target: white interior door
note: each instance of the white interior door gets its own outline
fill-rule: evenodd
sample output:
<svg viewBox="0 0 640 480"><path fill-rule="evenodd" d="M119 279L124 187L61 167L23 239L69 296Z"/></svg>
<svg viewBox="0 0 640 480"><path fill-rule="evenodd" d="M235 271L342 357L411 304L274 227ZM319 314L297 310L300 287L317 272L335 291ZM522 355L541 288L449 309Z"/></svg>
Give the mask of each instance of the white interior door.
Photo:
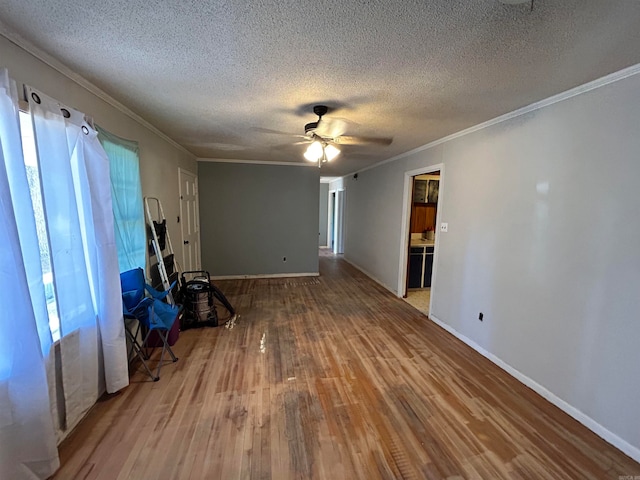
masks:
<svg viewBox="0 0 640 480"><path fill-rule="evenodd" d="M197 177L192 173L179 168L180 219L182 238L183 266L183 271L197 270L201 270L200 251L199 224L198 192L197 183Z"/></svg>

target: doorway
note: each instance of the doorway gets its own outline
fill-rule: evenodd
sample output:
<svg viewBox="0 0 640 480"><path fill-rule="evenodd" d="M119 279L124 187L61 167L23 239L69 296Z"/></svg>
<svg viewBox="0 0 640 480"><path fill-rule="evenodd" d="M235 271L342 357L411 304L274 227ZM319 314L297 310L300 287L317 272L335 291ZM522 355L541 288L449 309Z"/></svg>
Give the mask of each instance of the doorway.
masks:
<svg viewBox="0 0 640 480"><path fill-rule="evenodd" d="M405 173L404 206L403 214L402 249L398 291L400 296L417 309L428 315L431 310L432 298L432 289L435 284L435 276L439 234L441 198L443 174L443 165L438 165Z"/></svg>
<svg viewBox="0 0 640 480"><path fill-rule="evenodd" d="M195 174L179 168L179 184L180 214L179 221L181 226L182 242L183 264L184 271L200 270L201 266L200 251L199 216L197 178Z"/></svg>

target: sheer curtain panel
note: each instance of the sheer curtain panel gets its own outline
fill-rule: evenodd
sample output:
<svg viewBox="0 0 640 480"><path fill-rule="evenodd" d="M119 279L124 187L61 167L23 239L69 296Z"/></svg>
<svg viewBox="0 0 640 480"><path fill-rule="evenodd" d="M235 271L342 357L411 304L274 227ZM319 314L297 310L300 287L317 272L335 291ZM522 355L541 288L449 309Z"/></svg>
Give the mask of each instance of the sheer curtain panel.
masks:
<svg viewBox="0 0 640 480"><path fill-rule="evenodd" d="M71 429L95 402L105 387L108 392L114 392L128 385L128 369L110 188L108 159L97 138L97 132L85 121L82 113L60 104L42 93L27 86L26 92L32 118L40 172L42 196L61 331L60 348L61 365L56 366L61 374L64 397L64 408L66 429Z"/></svg>
<svg viewBox="0 0 640 480"><path fill-rule="evenodd" d="M142 193L139 168L138 143L134 141L123 139L97 126L98 137L108 156L110 168L111 190L119 268L123 272L137 268L145 269L146 257L146 235Z"/></svg>
<svg viewBox="0 0 640 480"><path fill-rule="evenodd" d="M16 89L5 68L0 70L0 246L0 297L2 304L0 311L0 430L0 478L16 480L29 479L44 479L53 474L59 465L54 429L51 414L43 352L48 355L51 343L34 215L25 169L20 138Z"/></svg>

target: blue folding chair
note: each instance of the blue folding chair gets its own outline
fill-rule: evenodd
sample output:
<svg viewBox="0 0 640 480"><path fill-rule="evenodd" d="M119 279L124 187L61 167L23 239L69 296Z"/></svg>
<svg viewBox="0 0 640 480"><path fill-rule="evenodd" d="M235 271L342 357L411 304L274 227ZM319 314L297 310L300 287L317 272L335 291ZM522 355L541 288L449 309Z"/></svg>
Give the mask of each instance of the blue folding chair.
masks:
<svg viewBox="0 0 640 480"><path fill-rule="evenodd" d="M172 351L167 340L167 334L180 314L180 307L168 304L164 300L173 287L173 284L166 292L159 292L146 283L144 272L140 267L120 274L123 304L123 312L125 319L125 330L131 346L129 357L134 352L141 361L145 369L153 381L158 381L165 351L169 352L173 362L179 360ZM150 357L147 353L149 337L154 330L162 341L162 350L155 377L147 363ZM130 327L133 319L138 321L133 332ZM142 330L143 338L142 342L137 341Z"/></svg>

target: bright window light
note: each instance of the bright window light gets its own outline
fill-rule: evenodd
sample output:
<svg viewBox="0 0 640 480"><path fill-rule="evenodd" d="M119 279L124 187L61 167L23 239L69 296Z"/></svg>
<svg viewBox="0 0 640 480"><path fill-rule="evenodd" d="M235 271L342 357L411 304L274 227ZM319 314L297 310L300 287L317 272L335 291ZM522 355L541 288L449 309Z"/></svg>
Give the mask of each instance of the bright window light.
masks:
<svg viewBox="0 0 640 480"><path fill-rule="evenodd" d="M20 111L19 117L22 140L23 156L27 174L28 182L33 205L42 267L44 288L46 298L49 321L49 325L54 342L60 339L60 321L58 315L53 277L51 265L47 232L41 193L40 182L35 143L31 119L28 113Z"/></svg>

